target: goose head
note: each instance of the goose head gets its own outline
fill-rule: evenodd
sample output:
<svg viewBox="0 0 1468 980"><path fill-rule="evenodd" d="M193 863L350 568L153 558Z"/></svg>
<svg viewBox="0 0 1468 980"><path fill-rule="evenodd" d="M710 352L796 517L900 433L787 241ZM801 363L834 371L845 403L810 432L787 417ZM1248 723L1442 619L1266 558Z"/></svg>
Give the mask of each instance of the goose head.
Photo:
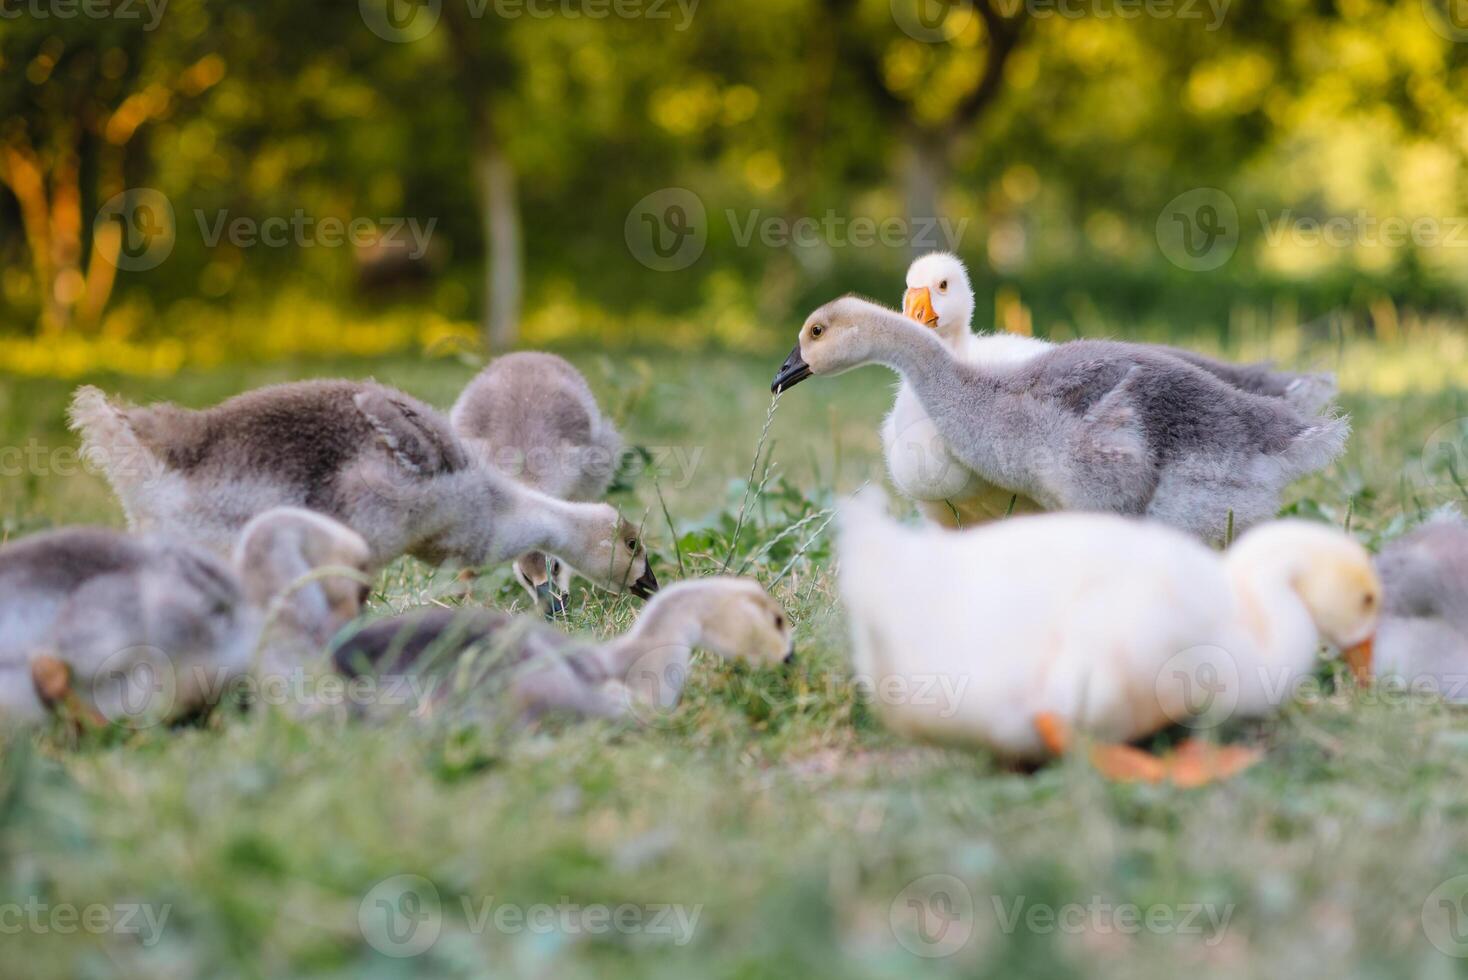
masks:
<svg viewBox="0 0 1468 980"><path fill-rule="evenodd" d="M1247 578L1257 569L1263 579L1269 569L1283 570L1286 584L1300 599L1322 638L1339 649L1359 683L1368 683L1372 674L1372 643L1381 611L1382 586L1368 553L1359 543L1333 528L1301 521L1277 521L1249 531L1229 552L1229 561Z"/></svg>
<svg viewBox="0 0 1468 980"><path fill-rule="evenodd" d="M1391 617L1447 618L1462 621L1468 610L1468 597L1463 586L1468 580L1468 525L1455 511L1447 510L1436 515L1428 522L1410 533L1387 544L1377 557L1376 566L1386 590L1384 616Z"/></svg>
<svg viewBox="0 0 1468 980"><path fill-rule="evenodd" d="M966 268L960 259L949 253L934 252L923 256L914 261L907 271L906 288L903 299L903 312L910 319L934 330L946 344L953 346L970 333L975 304L975 298Z"/></svg>
<svg viewBox="0 0 1468 980"><path fill-rule="evenodd" d="M629 593L639 598L648 599L659 590L659 584L652 568L650 557L644 545L640 529L623 518L613 506L605 504L581 505L585 516L574 518L567 545L560 556L580 574L597 585L615 593Z"/></svg>
<svg viewBox="0 0 1468 980"><path fill-rule="evenodd" d="M565 600L569 575L567 570L558 558L540 552L532 552L517 559L513 564L513 572L517 581L528 591L538 606L543 607L549 616L563 615L566 609Z"/></svg>
<svg viewBox="0 0 1468 980"><path fill-rule="evenodd" d="M793 662L793 624L782 608L756 580L750 578L720 577L691 583L706 592L702 617L702 632L700 646L725 659L744 661L756 665L768 665Z"/></svg>
<svg viewBox="0 0 1468 980"><path fill-rule="evenodd" d="M836 375L871 363L881 349L882 341L877 334L893 327L899 332L916 330L912 324L891 310L856 296L845 296L823 305L806 319L795 347L782 365L771 386L772 392L781 392L814 375Z"/></svg>
<svg viewBox="0 0 1468 980"><path fill-rule="evenodd" d="M357 616L371 591L370 550L364 539L350 528L326 516L300 508L282 507L259 514L244 527L235 547L234 562L249 601L262 610L277 601L281 604L278 615L284 624L322 646L345 624Z"/></svg>

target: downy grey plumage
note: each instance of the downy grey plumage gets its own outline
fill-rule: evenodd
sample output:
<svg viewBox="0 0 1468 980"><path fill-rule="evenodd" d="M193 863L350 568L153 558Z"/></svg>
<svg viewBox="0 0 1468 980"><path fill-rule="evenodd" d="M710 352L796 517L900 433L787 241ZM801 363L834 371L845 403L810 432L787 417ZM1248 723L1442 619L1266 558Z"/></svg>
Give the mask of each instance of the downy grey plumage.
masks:
<svg viewBox="0 0 1468 980"><path fill-rule="evenodd" d="M991 368L959 362L933 334L891 310L857 297L843 297L820 308L806 320L798 343L771 386L778 391L815 374L834 374L875 362L895 370L910 384L955 456L988 482L1029 497L1048 510L1086 510L1150 516L1214 541L1224 537L1231 518L1239 530L1276 514L1285 484L1331 463L1342 451L1350 428L1344 419L1306 418L1284 401L1245 393L1172 356L1133 345L1096 341L1070 341L1013 368Z"/></svg>
<svg viewBox="0 0 1468 980"><path fill-rule="evenodd" d="M1410 684L1430 686L1450 701L1468 702L1468 526L1456 511L1444 511L1416 530L1385 545L1378 556L1377 566L1385 591L1382 622L1375 641L1375 663L1378 676L1397 676Z"/></svg>
<svg viewBox="0 0 1468 980"><path fill-rule="evenodd" d="M273 506L299 506L331 516L358 531L368 543L374 568L406 553L433 564L453 560L476 566L494 565L537 548L563 557L593 582L612 590L647 595L657 588L635 530L609 505L570 503L530 490L469 456L440 413L408 395L370 381L318 380L278 385L247 392L210 409L195 411L164 404L144 408L111 402L95 387L80 388L71 403L71 426L82 434L85 454L100 463L135 530L166 530L223 554L247 520Z"/></svg>
<svg viewBox="0 0 1468 980"><path fill-rule="evenodd" d="M103 528L72 528L30 536L0 549L0 716L33 722L43 717L45 706L33 682L33 664L48 657L65 666L77 696L107 721L129 724L180 716L211 704L251 668L258 649L263 672L287 670L323 649L332 634L359 611L364 586L353 576L328 574L331 567L360 573L367 560L367 547L356 533L319 515L286 507L263 514L248 526L236 549L233 565L192 544L161 534L134 536Z"/></svg>
<svg viewBox="0 0 1468 980"><path fill-rule="evenodd" d="M614 425L605 417L583 375L561 357L543 352L518 352L494 359L468 384L450 412L450 424L471 455L540 492L568 501L594 501L603 498L615 474L623 443ZM535 600L554 612L561 611L569 583L569 569L553 558L537 551L515 559L514 574Z"/></svg>
<svg viewBox="0 0 1468 980"><path fill-rule="evenodd" d="M574 638L534 618L484 610L423 609L378 622L345 639L333 656L338 669L349 677L372 676L382 682L381 690L414 691L413 685L390 683L407 675L436 677L418 710L430 710L446 702L458 683L475 693L506 692L516 719L529 721L551 712L584 717L619 718L630 714L642 721L677 707L694 648L706 649L719 656L763 665L787 661L792 657L792 625L779 605L752 578L716 577L676 583L663 590L648 604L629 633L602 644ZM465 655L478 651L483 660L467 663Z"/></svg>

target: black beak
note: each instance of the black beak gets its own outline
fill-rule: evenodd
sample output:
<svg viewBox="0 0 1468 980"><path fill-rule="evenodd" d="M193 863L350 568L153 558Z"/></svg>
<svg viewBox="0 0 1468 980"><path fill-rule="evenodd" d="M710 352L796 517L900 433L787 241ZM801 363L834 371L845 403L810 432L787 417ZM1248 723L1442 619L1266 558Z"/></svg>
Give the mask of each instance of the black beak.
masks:
<svg viewBox="0 0 1468 980"><path fill-rule="evenodd" d="M650 562L648 562L644 573L629 589L632 595L642 599L648 599L659 590L659 584L655 576Z"/></svg>
<svg viewBox="0 0 1468 980"><path fill-rule="evenodd" d="M802 357L799 342L795 347L782 365L772 383L771 388L772 393L778 393L787 390L812 375L811 370Z"/></svg>
<svg viewBox="0 0 1468 980"><path fill-rule="evenodd" d="M541 583L536 588L536 594L537 600L545 611L548 619L564 616L566 612L566 598L557 592L552 582Z"/></svg>
<svg viewBox="0 0 1468 980"><path fill-rule="evenodd" d="M788 665L795 663L796 659L795 652L792 645L792 647L783 659L783 664Z"/></svg>

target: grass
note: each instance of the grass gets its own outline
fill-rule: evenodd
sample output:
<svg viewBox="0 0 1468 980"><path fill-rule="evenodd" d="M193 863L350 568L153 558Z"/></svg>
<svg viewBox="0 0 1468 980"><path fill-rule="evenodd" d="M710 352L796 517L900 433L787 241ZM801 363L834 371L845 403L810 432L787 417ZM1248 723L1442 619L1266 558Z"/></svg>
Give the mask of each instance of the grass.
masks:
<svg viewBox="0 0 1468 980"><path fill-rule="evenodd" d="M1017 775L981 754L916 746L881 731L848 682L845 634L823 522L839 494L882 479L876 425L890 398L889 378L874 369L808 384L784 396L764 438L774 357L586 354L576 357L633 442L648 448L660 472L632 474L616 501L632 519L646 519L663 578L744 569L770 583L797 623L798 665L754 672L699 660L681 709L653 728L592 724L512 736L472 724L297 722L277 712L229 713L204 725L72 743L59 731L7 734L0 774L0 975L37 977L514 976L598 977L1219 976L1450 976L1462 967L1427 940L1422 915L1438 885L1468 870L1468 718L1440 704L1396 704L1350 692L1290 707L1279 721L1248 734L1269 746L1267 761L1231 783L1195 791L1104 784L1079 761ZM1463 491L1420 458L1427 446L1464 448L1465 397L1416 337L1386 345L1353 339L1339 351L1356 432L1344 462L1291 490L1289 511L1350 527L1373 547ZM13 377L0 385L0 529L7 538L58 524L122 520L100 479L67 463L63 410L73 383ZM89 378L132 398L204 405L254 385L305 375L373 376L446 406L474 369L459 360L399 359L180 373L168 379ZM453 594L449 576L403 561L384 572L371 606L378 613ZM637 603L578 591L572 628L601 637L626 628ZM438 941L415 958L385 955L380 903L406 921L439 925ZM55 911L143 904L161 930L86 929ZM524 606L504 571L481 583L473 601ZM620 909L653 928L620 930L603 919ZM548 905L567 929L519 921ZM1432 384L1402 383L1419 363ZM658 919L663 905L679 906L684 919Z"/></svg>

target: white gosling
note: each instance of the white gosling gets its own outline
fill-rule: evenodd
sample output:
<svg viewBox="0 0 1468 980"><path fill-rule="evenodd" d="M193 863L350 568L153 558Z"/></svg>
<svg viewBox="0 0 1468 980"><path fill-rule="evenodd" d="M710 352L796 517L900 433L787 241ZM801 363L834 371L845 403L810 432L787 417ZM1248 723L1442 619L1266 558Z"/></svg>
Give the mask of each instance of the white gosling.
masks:
<svg viewBox="0 0 1468 980"><path fill-rule="evenodd" d="M910 384L900 379L891 411L881 429L884 456L893 485L916 505L925 518L948 527L971 526L1014 513L1034 512L1041 509L1034 501L986 481L954 457ZM1050 349L1051 344L1036 338L1005 333L976 334L971 330L976 300L965 265L949 253L934 253L916 259L907 272L904 311L908 317L930 328L955 357L967 363L997 368L1019 365Z"/></svg>
<svg viewBox="0 0 1468 980"><path fill-rule="evenodd" d="M278 385L251 391L200 412L162 404L144 408L112 402L96 387L79 388L71 405L71 425L82 434L84 453L100 462L134 530L165 530L226 555L240 529L258 513L276 506L298 506L330 516L358 531L368 543L374 569L405 553L434 564L453 560L477 567L499 564L536 549L560 556L601 587L646 597L658 587L636 531L609 504L564 502L524 486L469 456L440 413L406 394L371 382L321 380Z"/></svg>
<svg viewBox="0 0 1468 980"><path fill-rule="evenodd" d="M1284 486L1329 464L1342 453L1350 427L1344 419L1305 418L1281 399L1250 395L1183 361L1139 346L1099 341L1077 341L1058 346L1015 367L1002 369L963 363L929 330L882 306L856 297L844 297L819 308L806 319L797 344L771 385L778 392L814 375L829 375L876 363L895 370L913 389L954 458L991 484L1029 498L1047 510L1099 511L1152 517L1211 540L1222 540L1231 524L1244 528L1277 514Z"/></svg>
<svg viewBox="0 0 1468 980"><path fill-rule="evenodd" d="M413 685L389 683L408 675L436 672L444 677L416 708L427 712L447 697L448 689L469 670L474 690L504 685L518 720L528 721L550 714L648 721L678 706L694 650L703 649L725 659L765 666L793 660L792 624L778 603L752 578L715 577L678 582L657 593L627 634L602 644L575 638L532 618L485 610L424 609L377 622L344 640L333 656L339 670L350 677L373 676L395 691L423 690ZM482 655L483 668L466 667L475 651Z"/></svg>
<svg viewBox="0 0 1468 980"><path fill-rule="evenodd" d="M33 723L49 709L62 709L78 722L131 724L180 717L207 707L253 667L258 653L263 672L282 672L323 650L332 634L360 611L367 546L353 531L318 515L288 508L269 511L252 522L238 544L233 567L206 550L164 535L131 536L111 529L73 528L33 535L0 550L0 716Z"/></svg>
<svg viewBox="0 0 1468 980"><path fill-rule="evenodd" d="M970 526L1007 515L1042 510L1034 501L987 482L955 459L909 384L900 381L893 407L882 427L884 454L894 486L905 496L913 500L926 518L946 526ZM1016 367L1056 346L1038 338L1005 333L973 333L975 296L965 264L953 254L938 252L918 257L908 269L903 300L904 315L929 328L963 362L993 368ZM1330 374L1297 374L1276 371L1268 364L1234 365L1178 348L1156 347L1152 349L1183 359L1242 390L1271 397L1281 397L1306 414L1316 414L1335 397L1335 380Z"/></svg>
<svg viewBox="0 0 1468 980"><path fill-rule="evenodd" d="M842 507L838 545L840 590L851 626L855 672L878 691L928 692L926 697L876 697L876 708L891 729L924 740L986 747L1002 760L1033 763L1066 751L1081 732L1101 742L1092 759L1111 777L1195 783L1248 765L1255 753L1228 749L1209 755L1193 746L1166 760L1120 745L1172 725L1266 716L1280 709L1315 665L1320 637L1344 650L1359 679L1370 675L1368 643L1378 619L1380 587L1365 550L1339 530L1297 521L1272 522L1250 531L1223 556L1170 527L1108 515L1063 514L1028 516L962 532L900 526L869 492Z"/></svg>
<svg viewBox="0 0 1468 980"><path fill-rule="evenodd" d="M600 501L611 484L623 447L622 437L602 412L584 376L562 357L542 352L519 352L496 358L468 384L448 416L454 430L471 454L540 492L566 501ZM516 578L535 600L553 613L563 611L571 570L556 559L538 551L516 558L513 567Z"/></svg>
<svg viewBox="0 0 1468 980"><path fill-rule="evenodd" d="M1375 655L1378 677L1395 677L1415 690L1428 689L1453 702L1468 702L1468 525L1456 511L1443 511L1418 529L1384 546L1376 561L1385 591L1383 618L1376 640Z"/></svg>

